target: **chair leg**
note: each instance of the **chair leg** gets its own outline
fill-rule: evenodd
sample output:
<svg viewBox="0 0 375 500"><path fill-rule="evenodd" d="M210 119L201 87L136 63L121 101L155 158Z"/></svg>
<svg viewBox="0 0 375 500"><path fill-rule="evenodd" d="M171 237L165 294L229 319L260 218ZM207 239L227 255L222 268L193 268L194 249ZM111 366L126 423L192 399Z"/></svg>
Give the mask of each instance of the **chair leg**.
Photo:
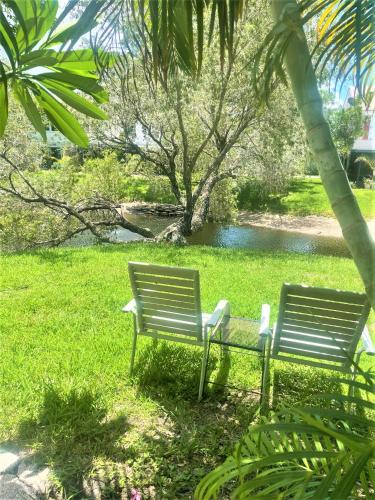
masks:
<svg viewBox="0 0 375 500"><path fill-rule="evenodd" d="M271 338L267 338L266 343L263 354L262 365L261 393L260 406L260 412L263 416L268 413L270 402L270 356L271 342Z"/></svg>
<svg viewBox="0 0 375 500"><path fill-rule="evenodd" d="M355 355L354 359L354 363L352 367L350 378L350 382L355 382L358 370L358 366L359 364L362 351L360 351ZM349 398L355 396L355 386L351 384L349 384L348 394ZM350 401L348 407L349 413L352 409L352 405Z"/></svg>
<svg viewBox="0 0 375 500"><path fill-rule="evenodd" d="M206 372L208 359L209 349L208 342L205 342L204 344L202 361L201 372L199 390L198 398L198 402L200 402L202 398L205 384Z"/></svg>
<svg viewBox="0 0 375 500"><path fill-rule="evenodd" d="M133 373L135 357L136 348L137 340L137 334L136 319L134 315L133 322L133 327L134 325L133 333L133 337L132 348L130 364L129 375L131 377Z"/></svg>

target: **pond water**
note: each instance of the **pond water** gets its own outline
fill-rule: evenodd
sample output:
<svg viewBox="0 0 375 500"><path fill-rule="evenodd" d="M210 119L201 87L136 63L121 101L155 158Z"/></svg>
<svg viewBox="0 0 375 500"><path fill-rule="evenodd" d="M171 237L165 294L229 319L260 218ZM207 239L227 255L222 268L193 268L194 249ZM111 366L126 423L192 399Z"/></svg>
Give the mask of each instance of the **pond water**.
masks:
<svg viewBox="0 0 375 500"><path fill-rule="evenodd" d="M214 223L207 223L202 230L188 238L189 244L206 245L215 247L238 248L246 248L266 250L283 250L297 253L330 255L346 257L351 257L342 238L310 235L274 229L263 228L247 225L238 226L233 224L226 225ZM176 220L173 218L157 217L149 215L143 215L127 214L129 220L141 226L146 227L157 233ZM118 228L110 233L115 240L124 242L142 240L141 236L122 228ZM95 240L91 233L72 238L66 245L72 246L85 246L93 244Z"/></svg>

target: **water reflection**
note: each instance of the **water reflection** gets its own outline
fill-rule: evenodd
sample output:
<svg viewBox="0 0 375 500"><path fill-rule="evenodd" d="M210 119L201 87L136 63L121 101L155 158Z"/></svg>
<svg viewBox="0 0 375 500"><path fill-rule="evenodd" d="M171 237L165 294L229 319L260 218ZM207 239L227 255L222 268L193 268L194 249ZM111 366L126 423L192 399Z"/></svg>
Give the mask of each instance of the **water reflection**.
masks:
<svg viewBox="0 0 375 500"><path fill-rule="evenodd" d="M349 257L350 255L342 239L329 237L310 235L274 229L263 228L251 226L236 226L232 225L222 226L218 224L209 223L198 233L189 238L189 243L194 244L208 245L218 247L247 248L270 250L283 250L300 253L308 253Z"/></svg>
<svg viewBox="0 0 375 500"><path fill-rule="evenodd" d="M215 247L236 248L246 248L266 250L284 250L292 252L307 254L318 254L351 257L343 239L323 236L310 235L274 229L264 228L246 225L239 226L231 225L224 225L213 223L207 223L202 230L188 238L189 245L207 245ZM156 234L177 219L171 218L157 217L150 215L140 215L132 214L128 216L129 220L143 227L148 227ZM118 228L110 233L114 240L125 242L142 240L141 236L122 228ZM74 237L67 245L72 246L85 246L94 244L95 239L90 233Z"/></svg>

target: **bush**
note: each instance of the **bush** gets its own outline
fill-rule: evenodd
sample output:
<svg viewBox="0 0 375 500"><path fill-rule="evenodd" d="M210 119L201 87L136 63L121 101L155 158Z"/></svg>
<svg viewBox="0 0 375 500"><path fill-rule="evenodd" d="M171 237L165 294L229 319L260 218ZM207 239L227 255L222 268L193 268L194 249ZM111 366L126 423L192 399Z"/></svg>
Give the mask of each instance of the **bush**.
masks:
<svg viewBox="0 0 375 500"><path fill-rule="evenodd" d="M169 182L166 178L150 174L150 176L135 174L136 164L131 157L129 160L118 159L116 152L106 152L103 157L88 158L81 165L76 157L63 157L59 163L61 167L54 171L43 172L52 183L60 186L69 184L71 193L67 198L75 200L85 198L100 197L116 202L127 202L138 201L168 203L175 203L176 201L171 191Z"/></svg>
<svg viewBox="0 0 375 500"><path fill-rule="evenodd" d="M141 175L132 175L124 178L122 182L122 201L128 201L126 202L137 201L165 203L176 203L176 199L172 193L168 179L163 177L155 176L151 178Z"/></svg>
<svg viewBox="0 0 375 500"><path fill-rule="evenodd" d="M237 195L237 205L239 209L253 211L263 211L274 207L279 204L280 198L286 194L286 192L278 193L274 193L265 182L257 179L246 178L239 181L237 185L238 194Z"/></svg>
<svg viewBox="0 0 375 500"><path fill-rule="evenodd" d="M210 201L209 220L223 223L231 221L236 213L237 205L237 197L234 188L233 181L227 178L226 180L219 182L215 187L212 193Z"/></svg>
<svg viewBox="0 0 375 500"><path fill-rule="evenodd" d="M74 222L60 216L49 209L39 204L32 204L23 202L7 195L2 195L0 205L0 249L5 252L26 250L33 247L36 243L47 242L60 237L73 228Z"/></svg>

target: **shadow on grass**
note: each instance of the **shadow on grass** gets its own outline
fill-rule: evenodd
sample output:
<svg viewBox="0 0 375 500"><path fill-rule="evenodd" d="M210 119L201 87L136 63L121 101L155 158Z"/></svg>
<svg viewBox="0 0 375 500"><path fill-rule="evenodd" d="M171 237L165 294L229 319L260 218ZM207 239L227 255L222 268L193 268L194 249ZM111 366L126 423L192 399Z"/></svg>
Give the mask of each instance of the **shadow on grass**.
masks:
<svg viewBox="0 0 375 500"><path fill-rule="evenodd" d="M132 490L141 492L143 498L192 498L195 489L201 478L225 460L250 424L257 420L258 397L231 390L209 391L202 402L197 402L202 350L163 342L149 343L138 352L134 378L139 397L126 403L135 405L131 425L126 417L108 419L108 410L99 395L87 390L58 391L54 386L47 387L38 415L21 423L17 440L19 444L32 446L35 450L35 459L51 468L62 498L79 499L99 498L104 499L132 498ZM333 389L328 378L322 378L320 370L292 370L282 367L276 370L276 404L302 404L310 399L311 393L327 392ZM222 367L220 357L212 352L208 373L216 372L216 380L226 381L230 367L230 359L224 359Z"/></svg>
<svg viewBox="0 0 375 500"><path fill-rule="evenodd" d="M278 410L282 406L289 406L287 407L318 405L318 396L324 393L335 394L342 394L342 388L340 384L332 379L338 375L322 369L296 365L292 367L287 362L284 366L278 363L274 370L273 385L273 408Z"/></svg>
<svg viewBox="0 0 375 500"><path fill-rule="evenodd" d="M19 428L17 443L30 445L36 450L32 460L37 463L50 466L58 490L64 491L64 498L91 498L92 490L99 489L106 491L109 476L112 480L111 491L120 490L119 486L113 483L114 478L110 475L109 471L104 472L103 484L98 482L94 484L84 479L89 477L94 464L94 458L101 457L111 462L118 461L123 461L123 450L115 444L127 431L129 427L126 418L122 417L112 420L107 420L107 410L98 397L87 390L78 391L74 390L67 393L58 392L54 387L47 387L44 396L44 400L37 418L23 421Z"/></svg>
<svg viewBox="0 0 375 500"><path fill-rule="evenodd" d="M144 460L143 469L153 471L143 483L142 492L152 487L156 498L192 498L195 488L202 477L224 460L233 450L233 445L241 436L247 427L254 419L258 406L257 397L239 397L237 392L214 388L206 391L204 399L198 404L197 400L202 354L202 349L194 349L161 342L155 342L139 352L134 378L138 385L139 395L156 401L162 410L163 417L156 431L152 434L145 433L142 438L144 448L152 451L152 457ZM207 379L215 368L219 368L215 379L225 383L230 365L229 358L224 356L223 364L218 366L219 360L214 354L210 356Z"/></svg>

